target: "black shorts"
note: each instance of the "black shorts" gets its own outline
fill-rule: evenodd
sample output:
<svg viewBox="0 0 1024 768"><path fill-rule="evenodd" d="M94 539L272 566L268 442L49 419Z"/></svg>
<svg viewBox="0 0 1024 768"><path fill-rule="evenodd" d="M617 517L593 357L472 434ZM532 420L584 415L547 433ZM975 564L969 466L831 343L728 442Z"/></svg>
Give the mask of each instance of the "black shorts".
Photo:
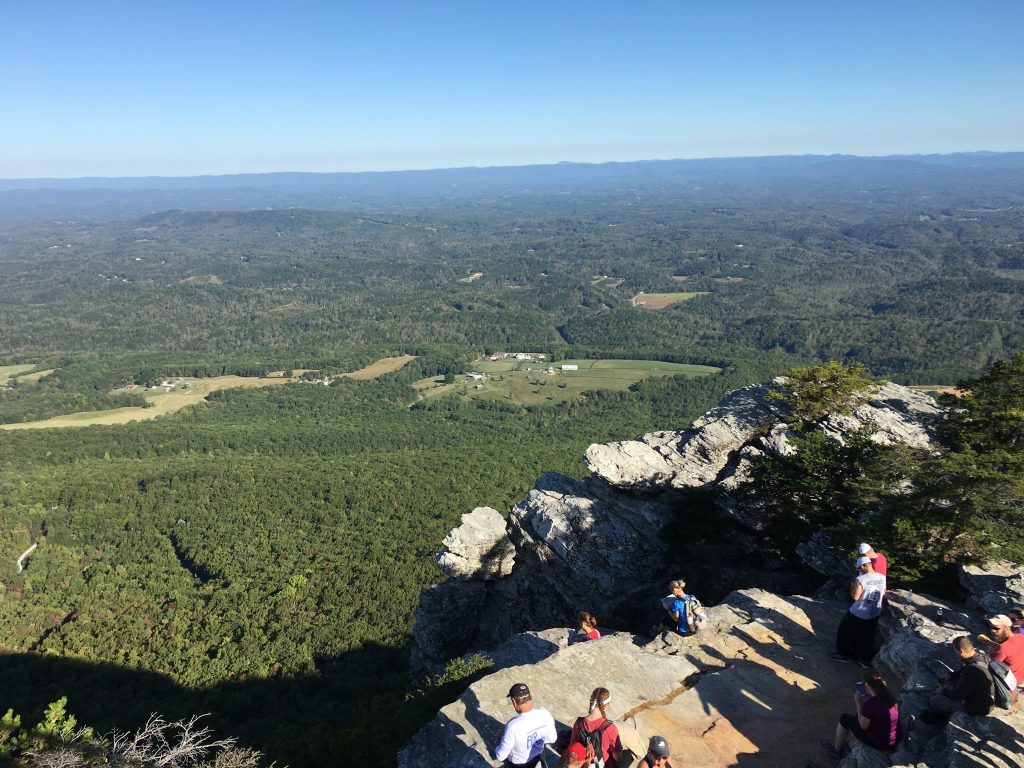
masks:
<svg viewBox="0 0 1024 768"><path fill-rule="evenodd" d="M840 716L839 723L848 730L860 741L876 749L884 751L890 749L890 745L881 745L874 743L869 739L866 731L860 727L858 716L845 713Z"/></svg>

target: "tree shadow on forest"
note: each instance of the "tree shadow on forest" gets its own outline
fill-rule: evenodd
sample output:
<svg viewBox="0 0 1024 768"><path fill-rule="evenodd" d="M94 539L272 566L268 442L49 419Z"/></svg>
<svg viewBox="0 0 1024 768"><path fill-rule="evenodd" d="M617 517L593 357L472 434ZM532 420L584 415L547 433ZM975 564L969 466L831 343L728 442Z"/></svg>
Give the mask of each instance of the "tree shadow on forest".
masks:
<svg viewBox="0 0 1024 768"><path fill-rule="evenodd" d="M74 715L80 725L88 725L100 733L133 730L143 725L153 712L173 721L209 712L203 723L214 730L215 738L236 737L240 746L260 749L269 761L293 768L336 765L393 766L395 753L434 712L404 705L408 665L406 649L373 644L319 662L315 673L288 677L254 678L195 688L179 685L166 675L146 670L33 653L0 653L0 714L12 708L26 726L39 722L46 705L66 695L68 712Z"/></svg>

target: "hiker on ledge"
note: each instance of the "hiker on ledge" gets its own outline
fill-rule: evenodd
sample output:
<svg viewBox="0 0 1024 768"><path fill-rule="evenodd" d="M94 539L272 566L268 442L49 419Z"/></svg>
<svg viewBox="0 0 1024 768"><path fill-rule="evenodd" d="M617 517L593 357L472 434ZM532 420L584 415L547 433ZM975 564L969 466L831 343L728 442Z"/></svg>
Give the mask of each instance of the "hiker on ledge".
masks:
<svg viewBox="0 0 1024 768"><path fill-rule="evenodd" d="M985 656L977 651L969 636L963 635L953 639L952 643L961 663L961 668L943 679L937 693L929 701L929 710L922 714L922 720L928 723L941 722L954 712L965 712L972 716L984 716L989 714L994 703L994 683Z"/></svg>
<svg viewBox="0 0 1024 768"><path fill-rule="evenodd" d="M584 611L579 614L579 628L573 631L570 635L568 644L572 645L577 643L600 639L601 635L597 628L597 620L590 612Z"/></svg>
<svg viewBox="0 0 1024 768"><path fill-rule="evenodd" d="M650 739L648 750L644 758L638 762L637 768L672 768L672 765L668 762L671 756L671 752L667 741L662 736L654 736Z"/></svg>
<svg viewBox="0 0 1024 768"><path fill-rule="evenodd" d="M607 716L611 697L607 688L600 687L593 690L589 703L591 708L586 716L577 718L572 728L570 744L580 744L584 746L588 757L591 761L602 760L600 764L612 768L617 768L621 759L622 745L617 727Z"/></svg>
<svg viewBox="0 0 1024 768"><path fill-rule="evenodd" d="M861 557L867 556L872 562L873 571L887 578L887 561L884 555L874 550L870 544L866 543L860 543L858 549L858 556Z"/></svg>
<svg viewBox="0 0 1024 768"><path fill-rule="evenodd" d="M699 629L701 624L707 618L702 605L693 595L688 595L685 591L685 580L673 580L669 585L671 594L660 601L668 612L673 622L675 631L683 635L689 635L694 633Z"/></svg>
<svg viewBox="0 0 1024 768"><path fill-rule="evenodd" d="M495 758L504 762L504 768L535 768L544 766L543 753L546 744L555 742L557 736L553 717L545 708L534 707L530 690L526 684L518 683L511 687L508 696L517 715L507 723L501 740L494 753Z"/></svg>
<svg viewBox="0 0 1024 768"><path fill-rule="evenodd" d="M859 684L854 696L856 715L845 713L840 716L833 742L822 741L821 745L830 756L837 759L844 757L848 750L847 745L851 735L875 749L886 750L895 746L902 736L896 699L889 690L883 678L876 671L870 670L863 674L863 683Z"/></svg>
<svg viewBox="0 0 1024 768"><path fill-rule="evenodd" d="M835 660L843 662L855 660L862 669L869 669L874 652L875 635L886 588L886 577L873 571L871 558L862 555L856 562L859 573L851 588L852 605L842 619L838 628L836 642L836 651L828 655Z"/></svg>

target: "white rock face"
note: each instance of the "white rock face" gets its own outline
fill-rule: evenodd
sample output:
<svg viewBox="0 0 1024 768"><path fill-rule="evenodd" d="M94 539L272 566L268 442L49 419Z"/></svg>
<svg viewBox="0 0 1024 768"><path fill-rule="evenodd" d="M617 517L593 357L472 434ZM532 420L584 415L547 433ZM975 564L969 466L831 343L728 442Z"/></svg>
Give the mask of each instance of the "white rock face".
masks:
<svg viewBox="0 0 1024 768"><path fill-rule="evenodd" d="M793 451L785 406L765 398L771 387L767 384L744 388L728 394L721 403L687 429L674 432L657 432L641 436L637 440L591 446L584 456L589 470L613 486L625 489L648 490L662 487L693 488L715 483L736 484L731 478L735 471L737 454L746 446L778 455L788 455ZM931 397L902 386L887 383L880 386L849 415L828 417L821 428L840 442L845 434L869 425L876 429L873 439L884 444L901 442L915 448L929 448L933 438L932 429L942 412Z"/></svg>
<svg viewBox="0 0 1024 768"><path fill-rule="evenodd" d="M507 576L511 573L515 560L515 549L506 533L506 522L499 512L489 507L479 507L462 516L462 524L450 532L443 541L444 550L439 555L437 561L442 570L451 578L459 580L470 580L474 579L491 580Z"/></svg>

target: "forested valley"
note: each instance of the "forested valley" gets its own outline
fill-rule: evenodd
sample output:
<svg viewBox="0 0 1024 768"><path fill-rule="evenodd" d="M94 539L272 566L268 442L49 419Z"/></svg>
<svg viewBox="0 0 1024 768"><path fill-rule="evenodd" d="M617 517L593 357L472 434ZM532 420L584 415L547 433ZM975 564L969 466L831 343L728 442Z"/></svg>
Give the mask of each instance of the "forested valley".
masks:
<svg viewBox="0 0 1024 768"><path fill-rule="evenodd" d="M237 179L234 185L127 192L116 189L0 189L0 366L25 366L0 386L0 425L143 403L133 386L178 376L260 375L279 370L351 371L390 355L415 355L414 362L374 380L223 390L176 414L120 426L0 431L0 711L10 707L32 722L61 696L80 721L99 729L136 727L155 710L173 718L209 711L212 727L286 766L393 765L395 752L459 681L459 670L438 681L409 681L407 654L418 592L441 577L432 560L445 533L476 505L508 510L546 470L580 476L586 446L684 426L729 391L801 366L833 359L904 384L953 385L1024 349L1024 160L1011 155L910 159L625 164L593 171L560 168L361 179ZM482 353L539 352L551 358L630 358L713 365L717 376L649 378L624 391L595 390L576 401L534 405L444 397L420 401L412 384L430 376L460 376ZM638 294L684 294L661 310L637 305Z"/></svg>

